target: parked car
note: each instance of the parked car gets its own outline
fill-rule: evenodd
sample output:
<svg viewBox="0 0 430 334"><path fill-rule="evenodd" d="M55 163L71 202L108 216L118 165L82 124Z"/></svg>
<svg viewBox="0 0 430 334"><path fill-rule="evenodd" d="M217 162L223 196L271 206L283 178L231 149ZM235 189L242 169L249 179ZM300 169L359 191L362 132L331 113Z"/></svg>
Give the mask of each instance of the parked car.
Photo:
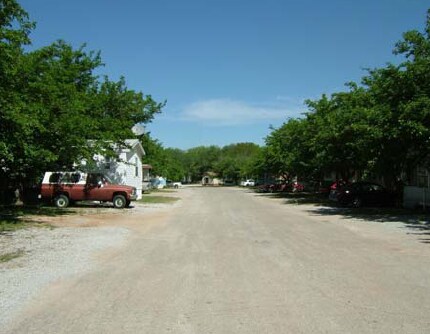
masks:
<svg viewBox="0 0 430 334"><path fill-rule="evenodd" d="M121 208L128 207L132 201L137 200L136 188L129 186L114 184L109 178L102 174L98 173L70 172L46 172L42 181L40 192L40 198L46 202L53 202L56 207L65 208L75 201L91 201L112 202L115 208Z"/></svg>
<svg viewBox="0 0 430 334"><path fill-rule="evenodd" d="M315 187L319 193L324 194L330 194L331 190L336 190L336 188L340 188L350 183L341 179L340 180L332 181L322 181L319 185Z"/></svg>
<svg viewBox="0 0 430 334"><path fill-rule="evenodd" d="M248 187L248 186L251 187L255 186L255 181L252 179L247 179L247 180L243 182L243 186Z"/></svg>
<svg viewBox="0 0 430 334"><path fill-rule="evenodd" d="M342 205L355 207L368 206L381 206L394 205L396 197L394 193L389 191L381 185L379 184L367 182L356 182L354 183L348 184L341 187L337 187L330 191L329 199Z"/></svg>
<svg viewBox="0 0 430 334"><path fill-rule="evenodd" d="M181 187L182 187L182 183L180 182L173 182L173 188L177 189Z"/></svg>
<svg viewBox="0 0 430 334"><path fill-rule="evenodd" d="M302 192L306 189L305 188L304 184L296 181L294 182L280 181L282 182L278 182L260 185L256 190L258 192L268 192L272 193L291 192Z"/></svg>
<svg viewBox="0 0 430 334"><path fill-rule="evenodd" d="M223 184L225 186L235 186L236 184L234 180L226 179Z"/></svg>
<svg viewBox="0 0 430 334"><path fill-rule="evenodd" d="M305 188L304 184L297 181L296 181L291 184L291 191L294 192L302 192L306 189Z"/></svg>
<svg viewBox="0 0 430 334"><path fill-rule="evenodd" d="M274 182L272 183L267 183L259 185L255 190L257 191L255 192L266 193L280 192L282 187L285 185L283 184L278 182Z"/></svg>

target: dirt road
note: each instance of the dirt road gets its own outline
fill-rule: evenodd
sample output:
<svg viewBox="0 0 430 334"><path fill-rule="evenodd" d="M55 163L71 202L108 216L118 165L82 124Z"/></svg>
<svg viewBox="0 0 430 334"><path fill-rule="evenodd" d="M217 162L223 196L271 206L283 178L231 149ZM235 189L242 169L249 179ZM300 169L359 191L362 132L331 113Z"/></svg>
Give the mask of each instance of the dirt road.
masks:
<svg viewBox="0 0 430 334"><path fill-rule="evenodd" d="M155 213L144 218L137 213L124 216L121 221L118 215L110 223L123 225L129 230L127 242L121 247L98 254L98 265L89 272L52 284L46 289L12 321L5 333L199 333L412 333L430 333L430 245L422 243L399 228L367 223L356 223L333 216L314 215L299 207L289 206L237 188L184 188L178 192L182 198L179 206L165 213Z"/></svg>

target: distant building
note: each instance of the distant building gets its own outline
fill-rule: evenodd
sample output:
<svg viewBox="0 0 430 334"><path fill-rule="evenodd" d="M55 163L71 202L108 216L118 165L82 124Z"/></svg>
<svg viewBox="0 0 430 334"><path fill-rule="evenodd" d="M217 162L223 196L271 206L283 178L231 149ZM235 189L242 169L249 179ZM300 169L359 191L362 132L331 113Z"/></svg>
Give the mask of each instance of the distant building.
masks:
<svg viewBox="0 0 430 334"><path fill-rule="evenodd" d="M161 189L165 188L167 184L167 180L164 178L160 176L156 176L155 178L151 179L151 186L154 188Z"/></svg>
<svg viewBox="0 0 430 334"><path fill-rule="evenodd" d="M223 184L222 180L218 178L216 173L212 172L208 172L206 173L205 173L202 179L202 185L205 186L218 186Z"/></svg>

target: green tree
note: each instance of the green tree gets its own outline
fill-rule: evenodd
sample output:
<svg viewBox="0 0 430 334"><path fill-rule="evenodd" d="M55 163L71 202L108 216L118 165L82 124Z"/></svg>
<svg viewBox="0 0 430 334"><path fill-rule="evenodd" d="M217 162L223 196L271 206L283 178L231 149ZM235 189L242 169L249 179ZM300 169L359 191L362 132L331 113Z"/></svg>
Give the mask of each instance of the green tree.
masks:
<svg viewBox="0 0 430 334"><path fill-rule="evenodd" d="M186 151L187 158L188 162L188 168L187 172L191 177L192 181L199 181L206 172L214 171L215 163L219 160L221 149L217 146L200 146L193 148Z"/></svg>
<svg viewBox="0 0 430 334"><path fill-rule="evenodd" d="M150 122L156 113L160 112L164 104L156 103L151 97L128 89L123 78L116 82L112 82L106 76L101 83L93 72L102 65L99 53L93 52L86 52L84 47L75 50L68 44L62 41L58 41L47 47L22 55L19 65L20 73L14 92L20 98L14 108L9 110L6 136L2 146L8 151L2 160L2 168L10 177L25 180L32 180L46 170L69 168L83 159L90 160L95 153L113 154L112 143L124 143L125 139L134 137L132 130L133 124Z"/></svg>
<svg viewBox="0 0 430 334"><path fill-rule="evenodd" d="M11 145L14 141L14 135L16 131L28 130L28 126L25 119L16 116L23 108L21 97L17 89L20 85L20 64L24 55L23 46L30 44L29 34L36 25L29 20L28 13L14 0L1 0L0 3L0 187L4 187L9 180L6 176L12 172L10 163L17 160Z"/></svg>
<svg viewBox="0 0 430 334"><path fill-rule="evenodd" d="M306 176L317 179L325 172L336 172L338 176L347 179L355 172L360 172L364 176L375 175L384 177L386 185L390 186L404 172L420 163L426 162L430 166L430 14L430 10L427 14L426 26L423 32L414 30L403 33L403 39L396 44L394 53L405 58L399 65L389 64L385 67L369 70L367 75L363 78L361 86L353 83L349 84L349 91L336 93L329 98L323 95L321 99L307 102L309 111L300 119L291 119L278 129L274 129L266 139L265 159L266 168L278 175Z"/></svg>
<svg viewBox="0 0 430 334"><path fill-rule="evenodd" d="M241 179L248 178L253 178L258 176L253 169L255 157L260 153L260 147L253 143L238 143L224 146L221 150L218 160L214 166L214 170L220 174L223 178L237 182Z"/></svg>
<svg viewBox="0 0 430 334"><path fill-rule="evenodd" d="M313 157L311 156L309 147L312 141L310 124L306 119L290 119L279 128L273 130L271 134L266 138L266 144L267 148L265 154L267 169L272 175L279 176L286 180L290 180L296 176L305 176L309 177L309 173L313 171Z"/></svg>
<svg viewBox="0 0 430 334"><path fill-rule="evenodd" d="M183 181L188 180L188 174L186 170L187 162L186 156L184 151L179 149L171 148L167 148L165 151L167 158L168 165L167 169L166 176L169 180L176 181Z"/></svg>
<svg viewBox="0 0 430 334"><path fill-rule="evenodd" d="M312 159L311 165L313 166L315 176L327 172L336 172L339 178L347 180L357 171L363 172L368 169L372 151L369 149L373 141L374 126L371 121L372 113L372 109L368 102L369 98L365 89L359 88L354 84L349 84L351 91L333 94L330 100L325 95L319 101L307 101L310 110L307 114L307 120L312 130L312 135L308 144L310 155Z"/></svg>
<svg viewBox="0 0 430 334"><path fill-rule="evenodd" d="M109 80L106 76L101 82L95 72L102 64L99 52L86 51L84 46L77 49L61 40L50 45L31 52L24 52L23 46L30 43L29 34L35 26L21 6L15 0L0 0L0 179L15 184L31 183L46 170L69 168L83 159L90 160L95 153L113 154L112 143L124 144L125 139L134 137L131 129L137 123L149 123L156 113L160 112L164 104L156 102L148 95L128 89L123 78L116 82ZM4 182L0 186L5 187Z"/></svg>
<svg viewBox="0 0 430 334"><path fill-rule="evenodd" d="M151 173L155 176L155 175L162 176L166 176L167 170L167 156L165 152L165 149L161 143L157 140L151 137L150 133L145 133L140 139L143 146L146 154L144 158L144 162L151 165L152 169Z"/></svg>
<svg viewBox="0 0 430 334"><path fill-rule="evenodd" d="M186 171L187 161L185 152L179 149L169 148L164 148L162 144L157 140L151 137L150 133L146 133L141 138L141 143L145 150L146 154L144 158L144 162L149 164L153 167L151 173L155 176L162 176L170 180L181 181L188 178L187 169Z"/></svg>
<svg viewBox="0 0 430 334"><path fill-rule="evenodd" d="M426 25L423 33L416 30L410 31L403 34L403 39L396 44L394 53L404 57L404 61L399 65L390 64L383 68L370 70L369 75L363 78L363 82L368 88L374 111L372 121L378 131L375 131L375 142L374 171L385 176L387 184L392 183L395 178L415 165L419 162L427 161L430 154L430 49L430 11L428 11Z"/></svg>

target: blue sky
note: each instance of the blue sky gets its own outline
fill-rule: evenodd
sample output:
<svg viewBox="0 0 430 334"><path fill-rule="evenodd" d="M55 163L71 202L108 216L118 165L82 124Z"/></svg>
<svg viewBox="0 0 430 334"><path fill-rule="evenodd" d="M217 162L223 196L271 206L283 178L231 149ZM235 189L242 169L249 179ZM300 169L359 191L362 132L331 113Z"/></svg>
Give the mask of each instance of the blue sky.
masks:
<svg viewBox="0 0 430 334"><path fill-rule="evenodd" d="M86 42L88 50L100 50L105 66L101 72L116 80L123 75L129 88L151 95L159 102L166 100L168 104L147 128L164 146L185 149L201 145L224 145L241 142L264 143L264 137L270 133L270 126L280 126L288 117L298 117L306 108L302 105L305 99L316 99L324 93L330 94L344 89L344 84L349 81L358 81L365 73L364 68L380 67L389 62L399 61L392 55L393 46L405 31L413 29L423 30L429 2L421 0L232 0L76 0L70 1L48 0L18 0L38 26L31 36L35 47L45 46L60 38L78 47Z"/></svg>

